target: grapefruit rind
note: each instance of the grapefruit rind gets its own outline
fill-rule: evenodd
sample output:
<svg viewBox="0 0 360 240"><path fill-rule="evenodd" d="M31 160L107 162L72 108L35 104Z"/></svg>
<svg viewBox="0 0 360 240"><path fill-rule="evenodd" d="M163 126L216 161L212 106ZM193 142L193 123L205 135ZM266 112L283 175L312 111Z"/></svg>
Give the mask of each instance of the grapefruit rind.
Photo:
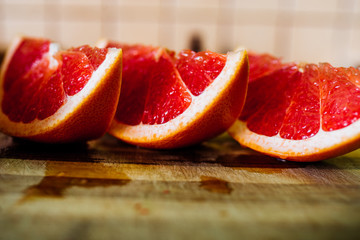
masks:
<svg viewBox="0 0 360 240"><path fill-rule="evenodd" d="M117 121L114 118L109 131L110 134L126 142L144 147L165 149L182 147L194 144L215 136L227 130L239 116L243 107L247 90L248 74L249 65L246 50L242 49L235 52L228 53L226 63L223 69L217 78L205 89L203 93L198 96L191 95L192 101L190 105L183 113L166 123L153 125L141 124L134 126L127 125Z"/></svg>
<svg viewBox="0 0 360 240"><path fill-rule="evenodd" d="M253 132L248 129L245 121L237 120L228 130L229 134L242 145L250 148L256 151L272 156L283 159L290 160L307 162L308 161L317 161L341 155L356 149L360 147L360 143L358 140L360 137L360 121L355 122L349 126L338 130L330 131L325 131L319 128L319 132L314 136L303 140L291 140L282 138L278 135L270 137L258 134Z"/></svg>
<svg viewBox="0 0 360 240"><path fill-rule="evenodd" d="M93 74L83 89L76 94L66 99L65 104L60 107L53 115L43 120L34 119L31 123L14 122L9 119L7 115L0 111L0 131L11 136L45 142L62 142L84 140L90 140L87 136L92 139L98 137L100 131L94 131L94 129L87 129L89 133L85 132L86 123L83 122L86 117L89 121L93 121L92 117L93 111L91 112L84 110L84 105L97 95L99 90L105 81L112 81L114 88L120 89L121 83L122 49L109 48L108 52L104 61ZM5 70L14 52L21 41L21 37L17 37L7 52L1 69L0 80L1 86L4 80ZM48 55L51 67L57 67L57 62L52 56L60 49L57 44L51 43ZM107 126L104 134L108 128L116 110L116 103L111 103L115 105L110 117L109 123L103 123ZM82 121L85 126L71 129L65 123L75 126ZM114 99L119 98L120 90L112 96ZM4 96L4 88L0 87L0 96ZM87 116L76 116L86 112ZM0 107L4 98L0 97ZM98 129L105 128L99 124ZM92 134L91 131L96 132L96 134Z"/></svg>

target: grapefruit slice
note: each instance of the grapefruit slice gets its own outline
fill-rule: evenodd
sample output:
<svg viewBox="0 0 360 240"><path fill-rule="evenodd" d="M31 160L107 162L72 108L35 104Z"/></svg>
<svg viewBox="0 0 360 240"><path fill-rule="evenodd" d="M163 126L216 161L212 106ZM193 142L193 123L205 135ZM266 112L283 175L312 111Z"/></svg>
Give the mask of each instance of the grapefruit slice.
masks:
<svg viewBox="0 0 360 240"><path fill-rule="evenodd" d="M0 130L6 134L16 137L49 143L53 142L57 143L89 140L97 138L104 134L108 129L115 113L120 92L121 80L122 52L118 49L102 49L83 46L65 51L60 51L58 45L46 39L23 37L19 37L13 41L6 54L0 73Z"/></svg>
<svg viewBox="0 0 360 240"><path fill-rule="evenodd" d="M297 161L316 161L340 155L356 149L360 146L360 69L351 68L336 68L327 63L320 63L319 65L311 64L283 64L280 68L276 68L259 77L254 77L248 87L248 93L244 109L239 118L228 131L239 143L260 152L280 158Z"/></svg>
<svg viewBox="0 0 360 240"><path fill-rule="evenodd" d="M178 54L160 47L137 45L128 45L115 42L102 41L98 46L103 47L119 47L123 49L123 85L119 102L115 116L110 128L109 133L123 141L143 147L160 149L177 148L192 145L213 137L223 132L234 123L242 110L247 89L248 75L248 58L245 50L230 53L223 55L208 51L196 53L189 50L182 51Z"/></svg>

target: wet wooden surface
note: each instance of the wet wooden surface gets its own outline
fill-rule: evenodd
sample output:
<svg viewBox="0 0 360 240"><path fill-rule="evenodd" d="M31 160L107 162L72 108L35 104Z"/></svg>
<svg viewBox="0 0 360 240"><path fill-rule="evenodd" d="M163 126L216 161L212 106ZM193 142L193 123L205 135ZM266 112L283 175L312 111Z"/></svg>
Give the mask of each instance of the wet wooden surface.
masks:
<svg viewBox="0 0 360 240"><path fill-rule="evenodd" d="M164 151L147 150L124 144L109 136L86 144L70 145L51 145L33 144L16 140L0 134L0 239L359 239L360 231L360 150L343 156L316 163L296 163L277 160L240 147L237 143L225 135L197 146L180 150Z"/></svg>

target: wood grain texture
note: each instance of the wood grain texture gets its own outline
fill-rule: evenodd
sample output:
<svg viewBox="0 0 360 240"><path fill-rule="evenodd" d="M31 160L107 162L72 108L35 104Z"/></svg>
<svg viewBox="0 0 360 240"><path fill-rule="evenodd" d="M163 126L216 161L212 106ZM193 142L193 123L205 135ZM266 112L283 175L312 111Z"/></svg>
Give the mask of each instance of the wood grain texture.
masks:
<svg viewBox="0 0 360 240"><path fill-rule="evenodd" d="M122 143L107 135L99 140L77 145L47 145L24 142L0 134L0 239L358 239L360 232L360 150L346 155L316 163L297 163L278 160L241 147L226 135L193 147L177 150L158 151L139 148Z"/></svg>

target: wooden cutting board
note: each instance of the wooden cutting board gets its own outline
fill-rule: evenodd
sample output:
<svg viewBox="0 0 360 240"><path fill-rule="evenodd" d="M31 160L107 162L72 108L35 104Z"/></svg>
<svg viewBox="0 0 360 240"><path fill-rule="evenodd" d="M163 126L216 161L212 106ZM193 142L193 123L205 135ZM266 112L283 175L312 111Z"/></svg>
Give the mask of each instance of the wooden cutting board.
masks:
<svg viewBox="0 0 360 240"><path fill-rule="evenodd" d="M149 150L127 145L108 135L99 140L77 145L44 145L18 141L4 135L0 135L0 239L269 239L359 239L360 233L360 150L346 155L316 163L294 163L271 158L243 148L229 137L225 135L191 148L168 151Z"/></svg>

